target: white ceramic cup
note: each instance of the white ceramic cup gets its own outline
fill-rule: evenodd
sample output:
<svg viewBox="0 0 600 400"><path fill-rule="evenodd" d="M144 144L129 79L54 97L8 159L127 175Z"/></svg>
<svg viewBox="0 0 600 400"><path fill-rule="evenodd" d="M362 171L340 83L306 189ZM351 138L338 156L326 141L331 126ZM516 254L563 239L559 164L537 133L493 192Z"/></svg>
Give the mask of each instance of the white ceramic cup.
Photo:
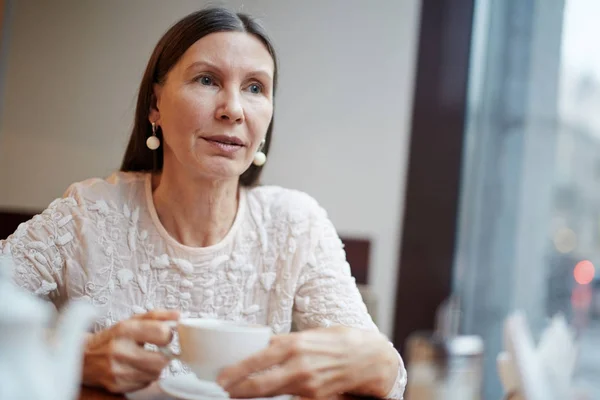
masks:
<svg viewBox="0 0 600 400"><path fill-rule="evenodd" d="M202 380L214 382L222 369L233 365L266 348L270 342L271 334L271 329L267 326L246 324L215 319L193 318L185 318L171 324L177 331L179 337L180 353L175 354L166 348L160 348L161 352L172 358L176 358L188 365L197 377Z"/></svg>

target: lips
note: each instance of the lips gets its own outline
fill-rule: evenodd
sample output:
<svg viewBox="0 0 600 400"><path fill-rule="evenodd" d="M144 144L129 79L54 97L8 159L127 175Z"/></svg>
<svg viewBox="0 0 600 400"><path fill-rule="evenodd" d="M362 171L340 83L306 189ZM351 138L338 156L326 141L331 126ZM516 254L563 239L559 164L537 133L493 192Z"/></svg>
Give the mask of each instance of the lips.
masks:
<svg viewBox="0 0 600 400"><path fill-rule="evenodd" d="M242 141L237 137L233 136L219 135L214 135L216 136L205 137L204 139L210 142L212 142L230 146L240 146L240 147L244 145Z"/></svg>
<svg viewBox="0 0 600 400"><path fill-rule="evenodd" d="M218 154L222 155L231 156L237 152L244 147L243 142L238 138L234 136L218 135L203 138L213 150Z"/></svg>

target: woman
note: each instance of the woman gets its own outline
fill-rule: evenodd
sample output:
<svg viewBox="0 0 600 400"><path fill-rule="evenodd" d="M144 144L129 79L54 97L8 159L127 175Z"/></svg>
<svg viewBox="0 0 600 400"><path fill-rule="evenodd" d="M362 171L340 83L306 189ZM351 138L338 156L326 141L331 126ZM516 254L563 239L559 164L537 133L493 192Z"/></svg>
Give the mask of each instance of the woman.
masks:
<svg viewBox="0 0 600 400"><path fill-rule="evenodd" d="M14 278L19 285L61 306L68 299L84 299L97 307L101 316L85 344L83 384L104 387L114 392L126 392L142 388L158 378L169 360L146 345L166 346L172 338L165 321L177 319L181 313L194 317L211 317L269 325L276 335L267 349L251 359L223 371L218 381L233 397L255 397L285 394L319 397L341 392L401 399L407 377L399 355L372 322L352 278L339 237L323 209L306 194L277 187L256 186L267 156L272 133L273 102L277 80L277 64L273 46L258 23L248 16L213 7L188 15L172 27L160 40L151 57L141 83L133 130L120 172L104 180L92 179L71 185L63 197L54 201L45 212L23 225L0 246L1 252L11 256L16 266ZM166 373L181 373L181 365L172 362ZM290 333L293 321L300 332Z"/></svg>

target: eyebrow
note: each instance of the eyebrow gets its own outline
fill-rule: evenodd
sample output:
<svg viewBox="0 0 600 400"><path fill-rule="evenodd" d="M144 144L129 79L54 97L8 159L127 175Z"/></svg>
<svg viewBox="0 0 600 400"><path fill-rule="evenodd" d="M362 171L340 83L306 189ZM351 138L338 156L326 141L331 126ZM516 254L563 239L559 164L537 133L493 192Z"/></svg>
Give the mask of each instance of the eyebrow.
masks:
<svg viewBox="0 0 600 400"><path fill-rule="evenodd" d="M206 68L217 71L221 69L216 65L207 61L196 61L188 66L185 71L188 72L191 70L198 68ZM271 80L273 80L273 76L272 72L267 69L257 69L252 71L247 75L254 76L262 76Z"/></svg>

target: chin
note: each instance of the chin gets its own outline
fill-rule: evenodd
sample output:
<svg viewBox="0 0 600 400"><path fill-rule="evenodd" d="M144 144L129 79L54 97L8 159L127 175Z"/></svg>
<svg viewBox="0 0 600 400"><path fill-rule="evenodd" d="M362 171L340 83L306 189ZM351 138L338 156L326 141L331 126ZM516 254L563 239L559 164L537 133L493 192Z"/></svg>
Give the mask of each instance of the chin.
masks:
<svg viewBox="0 0 600 400"><path fill-rule="evenodd" d="M202 176L205 176L215 180L225 180L239 178L246 170L245 165L241 165L241 163L231 160L218 160L218 161L207 163L203 163L198 166L198 170Z"/></svg>

